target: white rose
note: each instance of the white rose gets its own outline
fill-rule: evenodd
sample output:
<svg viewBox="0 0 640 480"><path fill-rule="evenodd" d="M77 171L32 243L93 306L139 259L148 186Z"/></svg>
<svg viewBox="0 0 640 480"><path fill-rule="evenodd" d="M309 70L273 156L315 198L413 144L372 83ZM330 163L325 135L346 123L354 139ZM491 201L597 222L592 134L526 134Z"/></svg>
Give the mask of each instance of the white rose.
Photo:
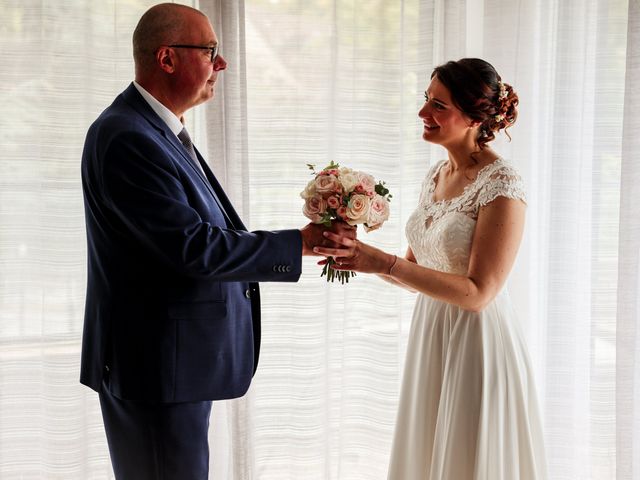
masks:
<svg viewBox="0 0 640 480"><path fill-rule="evenodd" d="M350 197L348 208L346 210L346 216L349 220L347 222L348 224L353 225L366 222L370 207L370 200L367 195L359 194L355 194Z"/></svg>
<svg viewBox="0 0 640 480"><path fill-rule="evenodd" d="M351 193L357 184L358 184L359 180L356 174L352 172L348 172L343 174L341 172L340 179L341 183L345 193Z"/></svg>

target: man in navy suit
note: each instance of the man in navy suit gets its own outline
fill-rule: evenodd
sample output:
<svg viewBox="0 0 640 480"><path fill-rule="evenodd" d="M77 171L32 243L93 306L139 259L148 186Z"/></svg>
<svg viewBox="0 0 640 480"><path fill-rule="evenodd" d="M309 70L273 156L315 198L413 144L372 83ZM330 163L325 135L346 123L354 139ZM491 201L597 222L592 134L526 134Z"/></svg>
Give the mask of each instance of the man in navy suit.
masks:
<svg viewBox="0 0 640 480"><path fill-rule="evenodd" d="M88 281L82 351L81 382L98 392L115 476L126 480L165 479L207 479L209 458L207 435L212 400L240 397L247 391L257 365L260 339L259 281L297 281L301 273L301 255L312 255L312 248L322 241L322 228L311 224L301 230L247 231L209 167L192 145L181 120L185 111L213 97L216 78L228 66L218 51L218 41L208 18L197 10L178 4L157 4L141 17L133 36L135 80L92 124L86 138L82 161L82 174L88 246Z"/></svg>

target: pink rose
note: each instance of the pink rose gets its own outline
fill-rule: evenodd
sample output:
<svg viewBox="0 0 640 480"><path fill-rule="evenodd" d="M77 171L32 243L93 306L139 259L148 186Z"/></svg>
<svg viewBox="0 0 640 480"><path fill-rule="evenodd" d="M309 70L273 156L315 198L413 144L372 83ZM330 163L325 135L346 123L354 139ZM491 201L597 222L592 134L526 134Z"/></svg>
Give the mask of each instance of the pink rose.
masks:
<svg viewBox="0 0 640 480"><path fill-rule="evenodd" d="M355 188L356 192L365 194L372 197L375 193L375 187L376 183L374 177L366 173L358 172L357 174L358 182Z"/></svg>
<svg viewBox="0 0 640 480"><path fill-rule="evenodd" d="M322 223L322 217L326 210L327 205L325 199L320 195L317 194L307 199L306 198L302 213L314 223Z"/></svg>
<svg viewBox="0 0 640 480"><path fill-rule="evenodd" d="M367 195L359 194L353 194L350 199L346 211L347 222L351 225L355 225L359 223L363 223L367 221L370 205L370 200Z"/></svg>
<svg viewBox="0 0 640 480"><path fill-rule="evenodd" d="M389 217L389 204L387 200L380 195L376 194L371 201L368 216L365 227L366 231L374 230L380 227Z"/></svg>
<svg viewBox="0 0 640 480"><path fill-rule="evenodd" d="M340 193L342 189L341 185L337 177L333 175L320 175L316 177L315 182L316 192L325 196L335 193Z"/></svg>
<svg viewBox="0 0 640 480"><path fill-rule="evenodd" d="M341 199L337 196L333 195L329 197L326 200L328 207L334 209L338 209L341 205Z"/></svg>
<svg viewBox="0 0 640 480"><path fill-rule="evenodd" d="M347 208L344 206L340 206L336 211L337 215L344 221L346 222L348 220L347 213Z"/></svg>

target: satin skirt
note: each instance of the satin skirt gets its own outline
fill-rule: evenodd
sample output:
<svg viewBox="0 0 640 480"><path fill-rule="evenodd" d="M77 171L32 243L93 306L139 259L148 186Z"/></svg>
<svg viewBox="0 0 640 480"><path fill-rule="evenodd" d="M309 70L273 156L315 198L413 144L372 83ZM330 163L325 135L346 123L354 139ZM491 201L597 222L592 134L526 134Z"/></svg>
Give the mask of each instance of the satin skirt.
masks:
<svg viewBox="0 0 640 480"><path fill-rule="evenodd" d="M546 468L542 428L535 386L526 346L507 294L503 291L483 312L475 313L419 294L413 315L388 476L390 480L546 480Z"/></svg>

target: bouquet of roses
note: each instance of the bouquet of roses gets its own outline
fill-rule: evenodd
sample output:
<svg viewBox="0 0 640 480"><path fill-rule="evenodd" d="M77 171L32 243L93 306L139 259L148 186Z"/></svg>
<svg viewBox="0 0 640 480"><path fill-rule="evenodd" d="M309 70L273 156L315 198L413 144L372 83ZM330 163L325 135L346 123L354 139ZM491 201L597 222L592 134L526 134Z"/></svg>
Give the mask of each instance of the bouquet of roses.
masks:
<svg viewBox="0 0 640 480"><path fill-rule="evenodd" d="M353 226L362 224L367 233L378 228L389 218L389 204L391 196L384 182L375 180L371 175L345 167L341 167L337 163L332 162L320 172L315 172L315 165L307 164L314 177L300 194L304 201L303 214L314 223L323 224L330 228L333 221L343 221ZM328 257L323 269L321 276L327 275L327 281L334 281L336 277L343 283L348 282L351 276L355 276L355 272L337 271L330 267L336 262L332 257Z"/></svg>

